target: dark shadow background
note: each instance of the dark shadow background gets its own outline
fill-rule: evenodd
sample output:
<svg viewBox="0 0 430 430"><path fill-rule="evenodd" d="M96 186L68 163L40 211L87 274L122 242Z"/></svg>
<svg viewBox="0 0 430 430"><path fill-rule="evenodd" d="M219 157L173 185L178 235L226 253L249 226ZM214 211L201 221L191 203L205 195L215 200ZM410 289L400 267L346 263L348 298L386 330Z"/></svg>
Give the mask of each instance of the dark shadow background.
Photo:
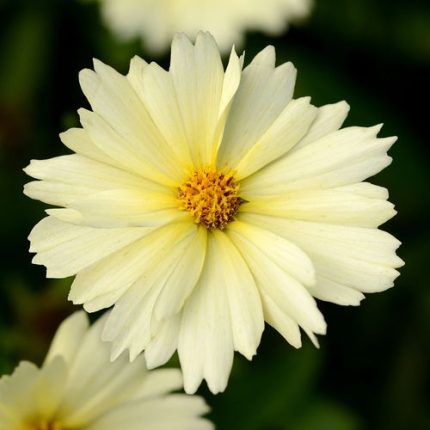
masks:
<svg viewBox="0 0 430 430"><path fill-rule="evenodd" d="M272 39L260 34L248 34L246 46L247 60L269 43L276 46L279 64L290 59L299 70L296 96L312 95L314 104L320 105L346 99L352 109L346 124L369 126L385 121L382 136L399 135L399 140L391 151L394 163L371 181L388 188L399 214L383 227L404 242L399 252L406 264L393 290L368 296L357 309L319 303L328 323L328 335L320 339L321 348L317 351L306 338L302 350L294 350L271 329L266 329L258 354L251 363L237 356L228 388L224 395L211 396L204 387L201 391L213 408L212 416L219 429L274 430L381 430L430 430L430 346L429 230L430 136L428 100L430 69L430 3L425 0L317 0L313 15L305 25L292 29L284 36ZM0 234L1 244L0 291L0 374L11 372L20 359L30 359L40 364L56 326L74 308L65 301L71 280L45 280L43 268L32 265L26 238L33 225L43 216L44 205L24 197L21 189L27 179L21 169L33 158L47 158L67 152L56 135L77 123L76 108L88 105L78 86L77 74L80 69L91 66L91 58L96 57L125 73L131 56L136 53L148 59L138 41L119 45L100 21L97 5L80 1L0 0ZM168 57L155 59L166 66Z"/></svg>

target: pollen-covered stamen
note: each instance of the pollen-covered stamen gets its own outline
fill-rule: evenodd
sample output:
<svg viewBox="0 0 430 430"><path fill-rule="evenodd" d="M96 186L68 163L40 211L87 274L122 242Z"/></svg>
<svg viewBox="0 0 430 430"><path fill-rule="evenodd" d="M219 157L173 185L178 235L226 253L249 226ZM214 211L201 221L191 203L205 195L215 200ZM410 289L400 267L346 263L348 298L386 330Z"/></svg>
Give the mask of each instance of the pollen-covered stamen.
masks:
<svg viewBox="0 0 430 430"><path fill-rule="evenodd" d="M239 196L239 184L236 183L232 174L222 170L217 170L213 168L205 168L197 171L178 188L178 198L181 209L189 211L194 217L196 223L204 225L208 230L223 229L231 221L238 210L240 205L243 201Z"/></svg>

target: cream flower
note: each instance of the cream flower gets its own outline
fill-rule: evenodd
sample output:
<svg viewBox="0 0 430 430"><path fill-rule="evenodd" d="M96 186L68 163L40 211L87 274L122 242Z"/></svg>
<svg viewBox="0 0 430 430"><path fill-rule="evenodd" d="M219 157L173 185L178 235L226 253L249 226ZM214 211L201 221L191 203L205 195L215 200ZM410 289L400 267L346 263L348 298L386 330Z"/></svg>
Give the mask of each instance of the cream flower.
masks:
<svg viewBox="0 0 430 430"><path fill-rule="evenodd" d="M161 52L168 48L175 32L184 32L194 38L200 30L208 30L214 35L222 51L227 53L234 43L241 44L245 29L258 30L273 34L280 34L287 26L289 22L299 20L307 16L311 8L311 0L162 0L99 0L101 5L101 11L105 22L117 35L124 39L129 39L135 37L141 37L145 47L152 51Z"/></svg>
<svg viewBox="0 0 430 430"><path fill-rule="evenodd" d="M178 349L186 392L193 393L204 378L214 393L226 387L235 349L250 360L256 351L266 321L281 333L292 346L301 347L300 326L316 344L315 334L324 334L327 327L313 297L344 305L358 305L366 292L382 291L392 286L402 262L394 253L400 242L377 227L396 214L385 189L362 181L387 166L391 160L386 153L396 138L376 138L381 126L340 128L349 108L344 102L317 108L311 105L309 98L292 99L296 72L291 62L275 67L274 47L264 48L242 72L242 62L233 51L225 72L213 37L200 33L194 46L183 34L173 40L170 71L134 57L127 77L96 60L95 71L82 70L80 84L94 111L79 110L83 128L71 129L61 135L63 143L77 153L42 161L32 161L25 171L39 180L26 185L25 194L61 208L47 210L49 216L41 221L30 234L34 263L46 265L48 278L76 275L69 298L91 312L115 305L103 331L103 339L112 342L112 358L129 348L132 361L143 349L149 368L161 365Z"/></svg>
<svg viewBox="0 0 430 430"><path fill-rule="evenodd" d="M114 362L109 362L109 347L100 341L103 318L90 328L85 313L77 312L63 322L56 334L44 363L40 369L30 362L21 362L11 376L3 376L0 380L0 429L5 430L137 430L145 429L170 430L212 430L214 425L199 416L209 410L200 397L169 393L182 387L182 379L179 369L167 369L152 371L147 370L142 356L130 364L124 355Z"/></svg>

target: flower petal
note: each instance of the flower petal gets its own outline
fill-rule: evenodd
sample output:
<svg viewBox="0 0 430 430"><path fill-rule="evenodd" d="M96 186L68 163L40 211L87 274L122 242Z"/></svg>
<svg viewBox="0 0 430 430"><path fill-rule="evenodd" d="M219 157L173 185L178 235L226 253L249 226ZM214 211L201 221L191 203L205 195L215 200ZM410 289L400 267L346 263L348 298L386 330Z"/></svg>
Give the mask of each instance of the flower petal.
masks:
<svg viewBox="0 0 430 430"><path fill-rule="evenodd" d="M235 239L239 236L240 240L258 248L270 259L293 277L308 287L315 284L315 271L312 263L307 254L306 254L292 242L282 237L271 232L240 221L236 221L231 223L227 231L229 236Z"/></svg>
<svg viewBox="0 0 430 430"><path fill-rule="evenodd" d="M260 290L269 296L287 316L293 320L306 330L312 333L325 334L326 326L322 315L319 311L314 300L302 283L288 273L294 273L295 268L278 258L281 247L288 244L279 242L271 245L271 234L267 233L265 242L258 242L262 234L256 229L254 233L252 227L245 228L241 227L237 228L233 223L229 230L229 234L250 268ZM244 231L251 235L251 237L244 235ZM290 252L287 247L286 256Z"/></svg>
<svg viewBox="0 0 430 430"><path fill-rule="evenodd" d="M147 367L150 369L164 365L169 360L176 350L178 346L178 340L181 317L182 315L178 314L171 318L162 321L159 325L155 333L145 349L145 356Z"/></svg>
<svg viewBox="0 0 430 430"><path fill-rule="evenodd" d="M144 277L154 264L167 256L170 248L174 245L176 241L190 234L191 227L196 228L187 224L174 224L155 230L142 238L112 254L86 269L79 272L72 285L69 297L75 304L81 304L93 299L97 296L118 290L128 289L137 279Z"/></svg>
<svg viewBox="0 0 430 430"><path fill-rule="evenodd" d="M217 260L218 270L224 274L220 287L224 287L226 292L229 306L234 348L250 360L255 354L261 338L261 335L264 329L264 321L261 301L259 295L257 286L246 263L227 235L215 230L212 234L216 246L214 250L217 254Z"/></svg>
<svg viewBox="0 0 430 430"><path fill-rule="evenodd" d="M101 417L88 427L88 430L116 430L122 427L128 430L141 430L143 422L146 428L153 430L213 430L213 424L198 416L207 412L208 408L202 398L188 396L181 394L172 394L161 398L157 398L140 402L131 403L114 409Z"/></svg>
<svg viewBox="0 0 430 430"><path fill-rule="evenodd" d="M47 266L47 277L54 278L68 277L75 274L89 266L134 242L149 233L150 229L144 228L99 229L71 224L60 221L52 216L48 216L38 223L29 235L30 244L30 252L38 253L33 259L33 263Z"/></svg>
<svg viewBox="0 0 430 430"><path fill-rule="evenodd" d="M377 173L390 163L391 159L386 153L396 139L395 137L378 139L376 136L380 129L380 126L368 128L352 127L343 129L327 135L315 142L311 143L292 153L288 153L283 157L247 178L241 184L241 189L246 196L267 195L277 195L296 190L330 188L359 182Z"/></svg>
<svg viewBox="0 0 430 430"><path fill-rule="evenodd" d="M317 115L306 135L299 143L292 148L292 151L296 151L302 147L319 139L332 132L337 131L341 127L347 116L349 111L349 106L346 102L342 101L334 104L329 104L318 108Z"/></svg>
<svg viewBox="0 0 430 430"><path fill-rule="evenodd" d="M393 205L385 199L368 197L349 191L347 186L324 190L303 190L286 193L280 196L266 198L262 197L252 199L248 197L250 201L241 207L241 212L255 213L292 219L326 223L367 227L378 227L396 214Z"/></svg>
<svg viewBox="0 0 430 430"><path fill-rule="evenodd" d="M291 63L286 63L276 68L270 63L265 63L257 56L251 64L244 69L239 87L234 98L224 132L223 140L219 150L218 163L221 167L226 166L233 167L237 166L242 158L273 123L291 100L295 82L296 71Z"/></svg>
<svg viewBox="0 0 430 430"><path fill-rule="evenodd" d="M68 366L72 363L77 351L79 348L83 337L89 327L89 322L85 313L81 311L73 314L68 318L62 322L57 331L52 342L44 363L49 363L57 356L61 356L65 361Z"/></svg>
<svg viewBox="0 0 430 430"><path fill-rule="evenodd" d="M40 182L31 182L25 186L24 193L32 198L41 200L49 204L65 206L76 200L85 198L97 192L109 189L117 189L122 188L129 189L146 190L150 192L171 194L170 189L158 184L127 172L100 162L95 161L81 155L76 154L52 158L47 160L34 160L23 170L29 175L42 181Z"/></svg>
<svg viewBox="0 0 430 430"><path fill-rule="evenodd" d="M201 273L205 259L207 243L207 230L203 227L199 227L194 237L179 258L173 264L171 268L169 277L166 281L157 299L154 310L156 319L161 320L169 318L180 311L183 306L185 301L196 285Z"/></svg>
<svg viewBox="0 0 430 430"><path fill-rule="evenodd" d="M62 417L62 424L68 428L73 428L86 426L101 414L128 400L140 389L146 370L143 359L137 360L133 363L127 363L127 357L123 356L115 362L108 363L107 359L109 348L109 344L103 344L100 340L101 331L106 319L106 315L97 321L82 337L80 346L73 361L69 367L70 371L65 390L66 394L61 403L58 415Z"/></svg>
<svg viewBox="0 0 430 430"><path fill-rule="evenodd" d="M182 219L187 219L187 214L179 210L177 201L173 194L159 193L151 192L147 190L129 189L113 189L95 193L85 198L74 201L69 206L79 214L79 224L102 228L147 227L155 227L176 221Z"/></svg>
<svg viewBox="0 0 430 430"><path fill-rule="evenodd" d="M141 78L140 87L136 89L142 101L145 105L154 122L173 152L183 165L186 171L192 169L192 160L180 111L171 74L163 69L155 63L151 63L144 71Z"/></svg>
<svg viewBox="0 0 430 430"><path fill-rule="evenodd" d="M243 157L235 168L237 172L236 179L241 180L255 172L288 152L307 132L317 113L317 109L310 104L310 98L306 97L301 99L293 100L288 104L278 117L253 146L249 150Z"/></svg>
<svg viewBox="0 0 430 430"><path fill-rule="evenodd" d="M214 150L218 144L216 135L223 85L224 72L219 52L213 37L207 33L199 33L194 47L184 34L178 34L173 38L170 70L184 127L192 158L195 165L201 167L211 164L214 159Z"/></svg>
<svg viewBox="0 0 430 430"><path fill-rule="evenodd" d="M181 225L165 227L164 230L151 237L149 241L139 244L140 249L133 250L129 255L120 256L113 267L114 273L110 274L112 262L109 266L107 276L102 280L111 288L112 284L120 289L120 282L128 285L127 292L119 299L110 315L103 332L103 339L112 342L112 358L116 357L123 351L128 348L132 360L146 347L152 338L153 323L157 329L160 324L153 316L154 307L162 289L175 272L176 267L191 243L196 240L197 226L186 223Z"/></svg>
<svg viewBox="0 0 430 430"><path fill-rule="evenodd" d="M318 277L322 277L322 284L328 280L362 292L373 292L382 291L392 286L394 279L398 276L398 272L394 269L403 265L402 260L394 253L401 243L386 232L372 228L365 228L316 223L249 214L243 214L242 218L248 222L274 232L292 241L302 248L311 258L316 270L317 278L315 289L318 289L319 281ZM333 301L338 303L337 292L334 290Z"/></svg>
<svg viewBox="0 0 430 430"><path fill-rule="evenodd" d="M220 248L212 234L208 239L207 257L200 281L194 292L187 301L183 310L178 345L178 352L184 377L184 389L189 394L195 393L203 378L207 381L209 388L214 394L225 390L232 365L234 345L228 295L226 290L229 286L229 279L237 277L235 273L222 270L219 265Z"/></svg>

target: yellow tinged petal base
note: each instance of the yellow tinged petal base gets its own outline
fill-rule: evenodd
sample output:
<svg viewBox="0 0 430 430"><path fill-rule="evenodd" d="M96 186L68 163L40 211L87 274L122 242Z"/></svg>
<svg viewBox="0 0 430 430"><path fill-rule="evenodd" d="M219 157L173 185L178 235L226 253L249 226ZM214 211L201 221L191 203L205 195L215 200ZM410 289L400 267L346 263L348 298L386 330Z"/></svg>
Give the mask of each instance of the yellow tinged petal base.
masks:
<svg viewBox="0 0 430 430"><path fill-rule="evenodd" d="M62 424L56 421L52 422L48 422L44 420L36 424L35 425L34 430L61 430L63 429Z"/></svg>

